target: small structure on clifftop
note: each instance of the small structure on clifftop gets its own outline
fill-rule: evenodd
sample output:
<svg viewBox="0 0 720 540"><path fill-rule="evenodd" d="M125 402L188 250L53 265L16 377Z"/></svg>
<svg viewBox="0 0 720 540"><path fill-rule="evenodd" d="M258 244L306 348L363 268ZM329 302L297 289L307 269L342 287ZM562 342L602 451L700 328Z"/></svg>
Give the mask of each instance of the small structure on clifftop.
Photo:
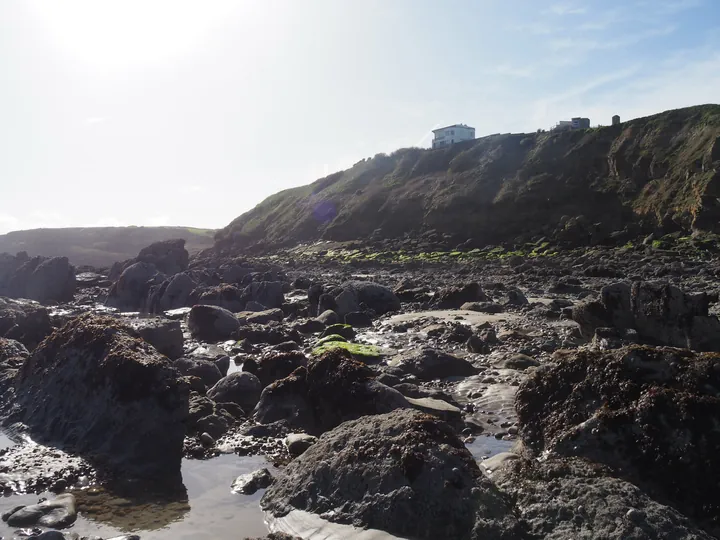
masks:
<svg viewBox="0 0 720 540"><path fill-rule="evenodd" d="M432 144L433 149L452 145L457 142L471 140L475 139L475 128L473 128L463 124L457 124L434 130L433 129L434 137Z"/></svg>
<svg viewBox="0 0 720 540"><path fill-rule="evenodd" d="M612 124L613 126L618 125L621 123L619 115L614 115L612 118Z"/></svg>

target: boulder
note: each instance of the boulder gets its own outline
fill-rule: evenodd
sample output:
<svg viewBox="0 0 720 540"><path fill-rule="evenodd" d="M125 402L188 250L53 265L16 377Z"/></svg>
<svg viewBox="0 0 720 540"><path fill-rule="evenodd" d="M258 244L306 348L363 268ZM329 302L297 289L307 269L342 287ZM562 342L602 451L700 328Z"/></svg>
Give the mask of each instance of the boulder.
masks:
<svg viewBox="0 0 720 540"><path fill-rule="evenodd" d="M150 291L153 286L161 284L165 278L164 274L159 273L156 267L149 263L138 262L127 267L122 273L119 278L112 286L109 291L106 303L109 306L114 307L122 311L141 311L145 309Z"/></svg>
<svg viewBox="0 0 720 540"><path fill-rule="evenodd" d="M14 382L15 402L10 415L4 419L8 422L20 421L27 425L36 439L53 443L79 454L122 474L146 477L179 475L188 406L188 389L166 358L144 342L131 336L132 329L113 318L87 314L75 319L46 339L23 364Z"/></svg>
<svg viewBox="0 0 720 540"><path fill-rule="evenodd" d="M380 414L410 405L401 393L376 381L374 372L365 365L355 361L342 351L330 351L308 362L308 366L298 368L289 376L273 383L264 389L254 413L254 418L261 424L283 421L293 429L297 429L316 435L334 427L345 421L365 415Z"/></svg>
<svg viewBox="0 0 720 540"><path fill-rule="evenodd" d="M337 314L343 319L349 313L360 311L363 305L379 315L400 310L401 305L399 299L391 289L377 283L360 281L349 281L341 285L339 294L335 296L335 300L338 306Z"/></svg>
<svg viewBox="0 0 720 540"><path fill-rule="evenodd" d="M283 320L284 316L282 309L274 308L260 311L240 314L238 316L239 319L244 319L247 324L267 324L273 321L279 322Z"/></svg>
<svg viewBox="0 0 720 540"><path fill-rule="evenodd" d="M368 416L344 423L327 433L283 470L263 496L260 506L275 517L284 516L297 510L318 514L331 521L384 531L398 536L422 539L451 538L461 540L490 538L504 540L524 538L522 531L506 500L483 474L472 456L449 425L431 416L410 409L402 409L386 414Z"/></svg>
<svg viewBox="0 0 720 540"><path fill-rule="evenodd" d="M230 357L226 355L215 358L213 362L220 372L223 377L227 375L230 367Z"/></svg>
<svg viewBox="0 0 720 540"><path fill-rule="evenodd" d="M503 305L491 302L468 302L463 304L460 308L461 310L465 310L491 314L501 313L505 311Z"/></svg>
<svg viewBox="0 0 720 540"><path fill-rule="evenodd" d="M303 454L308 449L317 442L317 438L311 435L304 433L291 433L284 439L284 443L290 455L296 457Z"/></svg>
<svg viewBox="0 0 720 540"><path fill-rule="evenodd" d="M196 358L179 358L172 365L183 375L197 377L203 381L204 385L208 388L212 387L224 377L214 362L207 360Z"/></svg>
<svg viewBox="0 0 720 540"><path fill-rule="evenodd" d="M371 317L368 313L360 311L352 312L346 314L344 318L345 324L349 325L355 328L367 328L372 327L373 322Z"/></svg>
<svg viewBox="0 0 720 540"><path fill-rule="evenodd" d="M686 294L675 286L658 282L633 282L633 284L618 283L603 287L599 299L575 305L572 309L572 317L579 325L582 333L587 339L592 338L597 328L612 327L622 330L635 329L640 339L651 343L686 348L701 351L720 351L720 322L716 317L708 315L708 300L706 294Z"/></svg>
<svg viewBox="0 0 720 540"><path fill-rule="evenodd" d="M251 495L255 493L260 489L264 489L270 486L273 480L271 473L265 468L240 476L234 481L231 487L231 491L234 493L238 493L247 495Z"/></svg>
<svg viewBox="0 0 720 540"><path fill-rule="evenodd" d="M52 333L53 329L48 312L45 308L33 302L9 299L0 297L0 337L17 340L22 343L32 351L42 340Z"/></svg>
<svg viewBox="0 0 720 540"><path fill-rule="evenodd" d="M438 293L434 302L434 306L439 309L456 309L461 308L463 304L471 302L487 302L489 300L479 284L474 282L460 286L454 286L441 289Z"/></svg>
<svg viewBox="0 0 720 540"><path fill-rule="evenodd" d="M152 345L159 352L172 360L174 360L182 356L183 352L184 340L180 321L169 320L160 318L136 318L127 322L144 340Z"/></svg>
<svg viewBox="0 0 720 540"><path fill-rule="evenodd" d="M250 283L243 291L243 298L247 301L253 301L257 302L266 308L280 308L285 301L284 296L284 292L285 283L281 281L262 281Z"/></svg>
<svg viewBox="0 0 720 540"><path fill-rule="evenodd" d="M321 321L317 319L307 319L307 320L297 323L293 325L293 329L297 331L302 334L308 334L321 333L324 329L326 325ZM335 314L336 318L338 316Z"/></svg>
<svg viewBox="0 0 720 540"><path fill-rule="evenodd" d="M245 308L246 303L243 297L242 291L233 285L224 284L213 287L201 287L192 292L190 299L191 304L210 305L217 306L234 313L241 311Z"/></svg>
<svg viewBox="0 0 720 540"><path fill-rule="evenodd" d="M278 380L282 379L288 376L296 369L307 365L307 359L304 354L299 352L276 353L256 360L252 359L245 360L242 370L251 373L257 376L260 381L263 388Z"/></svg>
<svg viewBox="0 0 720 540"><path fill-rule="evenodd" d="M7 522L10 527L31 527L39 525L47 527L60 529L68 527L76 521L77 517L76 503L74 495L67 493L59 495L54 500L47 500L38 504L17 507L2 516L3 521Z"/></svg>
<svg viewBox="0 0 720 540"><path fill-rule="evenodd" d="M347 340L351 340L355 338L356 334L355 330L350 325L346 324L334 324L327 327L323 331L320 336L321 340L326 337L334 335L338 335L342 337Z"/></svg>
<svg viewBox="0 0 720 540"><path fill-rule="evenodd" d="M720 532L720 493L717 489L717 480L720 476L720 462L715 458L720 444L720 431L711 420L720 416L720 356L677 349L631 346L611 351L558 351L549 365L534 371L518 389L516 405L523 440L537 453L549 451L561 456L580 457L606 465L618 475L646 489L650 495L667 501L690 517L710 521Z"/></svg>
<svg viewBox="0 0 720 540"><path fill-rule="evenodd" d="M226 340L232 338L236 333L240 326L238 319L230 311L216 306L202 305L194 305L188 315L188 324L191 334L194 338L209 342L216 342Z"/></svg>
<svg viewBox="0 0 720 540"><path fill-rule="evenodd" d="M251 411L256 405L260 398L262 387L260 380L256 376L251 373L245 372L233 372L216 383L207 393L207 397L218 403L234 403L240 406L244 411Z"/></svg>
<svg viewBox="0 0 720 540"><path fill-rule="evenodd" d="M188 269L189 259L189 254L185 247L185 239L172 239L154 243L142 249L139 253L136 259L137 262L148 263L153 265L161 272L168 275L173 275L184 271Z"/></svg>
<svg viewBox="0 0 720 540"><path fill-rule="evenodd" d="M15 298L24 298L38 301L42 303L64 302L72 300L76 289L75 268L71 265L66 257L56 257L50 258L40 257L28 258L26 254L14 257L4 254L4 258L0 265L0 295Z"/></svg>
<svg viewBox="0 0 720 540"><path fill-rule="evenodd" d="M340 318L336 312L332 310L325 310L319 315L316 320L323 325L323 330L326 325L330 325L339 324Z"/></svg>
<svg viewBox="0 0 720 540"><path fill-rule="evenodd" d="M196 289L197 283L191 276L186 273L179 273L162 282L162 283L151 288L149 295L148 311L152 313L160 313L189 306L192 292Z"/></svg>
<svg viewBox="0 0 720 540"><path fill-rule="evenodd" d="M505 369L511 369L521 371L523 371L531 367L536 367L541 364L536 359L524 354L517 353L507 355L495 364L497 367Z"/></svg>
<svg viewBox="0 0 720 540"><path fill-rule="evenodd" d="M427 381L455 376L466 377L477 373L476 369L469 361L430 347L421 347L395 356L389 364L401 373L414 376L421 380Z"/></svg>

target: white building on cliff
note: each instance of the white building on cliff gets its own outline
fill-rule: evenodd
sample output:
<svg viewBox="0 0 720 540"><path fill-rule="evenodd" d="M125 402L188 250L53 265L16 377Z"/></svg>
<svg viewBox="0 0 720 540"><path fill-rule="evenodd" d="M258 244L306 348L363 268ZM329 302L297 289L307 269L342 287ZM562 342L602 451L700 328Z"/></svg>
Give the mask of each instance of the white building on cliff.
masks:
<svg viewBox="0 0 720 540"><path fill-rule="evenodd" d="M432 148L438 148L448 146L458 142L476 139L475 138L475 128L462 124L453 125L433 130L434 138L432 142Z"/></svg>

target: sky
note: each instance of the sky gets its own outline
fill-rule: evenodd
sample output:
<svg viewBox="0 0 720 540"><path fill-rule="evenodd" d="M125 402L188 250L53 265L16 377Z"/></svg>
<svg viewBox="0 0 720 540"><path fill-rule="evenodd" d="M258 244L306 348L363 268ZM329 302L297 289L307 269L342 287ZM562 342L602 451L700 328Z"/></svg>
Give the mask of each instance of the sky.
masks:
<svg viewBox="0 0 720 540"><path fill-rule="evenodd" d="M41 227L136 225L173 225L220 228L276 191L307 183L373 155L410 146L430 146L432 128L463 122L476 128L477 135L535 131L574 116L590 117L592 125L608 125L615 113L625 120L680 107L720 101L720 0L17 0L0 0L0 232Z"/></svg>

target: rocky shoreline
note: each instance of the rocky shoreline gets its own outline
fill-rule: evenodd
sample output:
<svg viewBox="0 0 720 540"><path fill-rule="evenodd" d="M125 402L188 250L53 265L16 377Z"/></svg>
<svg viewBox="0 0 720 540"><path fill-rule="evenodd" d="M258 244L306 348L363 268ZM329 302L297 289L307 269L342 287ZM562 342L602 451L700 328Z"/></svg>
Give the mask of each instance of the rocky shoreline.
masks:
<svg viewBox="0 0 720 540"><path fill-rule="evenodd" d="M180 506L189 504L180 464L226 456L264 456L269 465L226 480L228 497L258 496L273 538L312 538L323 527L352 527L331 537L478 538L720 538L720 501L717 497L720 397L720 325L717 318L720 261L709 249L692 253L647 245L525 255L416 262L331 259L319 247L242 259L208 251L190 258L181 241L166 241L144 248L137 257L108 269L78 273L64 260L3 256L0 265L0 405L3 429L18 444L0 451L0 490L7 495L54 493L56 498L4 512L8 538L92 538L74 523L93 489L117 498L165 501ZM153 529L129 526L126 540ZM482 446L495 449L483 457L473 450Z"/></svg>

